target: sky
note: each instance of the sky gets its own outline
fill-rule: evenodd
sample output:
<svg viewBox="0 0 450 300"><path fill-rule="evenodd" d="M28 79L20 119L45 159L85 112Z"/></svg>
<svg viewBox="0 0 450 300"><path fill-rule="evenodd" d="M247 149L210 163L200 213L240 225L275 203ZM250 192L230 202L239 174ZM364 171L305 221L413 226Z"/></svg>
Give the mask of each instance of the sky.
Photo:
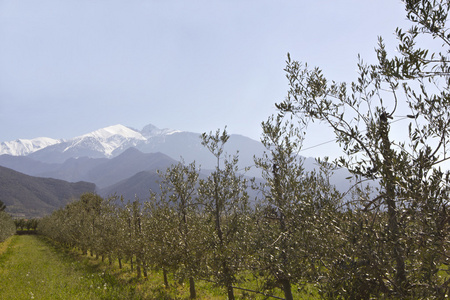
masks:
<svg viewBox="0 0 450 300"><path fill-rule="evenodd" d="M274 104L285 99L289 87L284 70L288 51L293 59L322 68L326 76L337 81L350 81L355 79L359 53L366 62L375 62L375 49L378 36L385 38L388 51L395 51L396 41L393 33L396 27L407 24L403 5L400 0L189 0L20 0L0 0L0 142L39 137L70 138L112 125L120 124L141 130L146 125L196 132L209 132L225 126L230 133L241 134L259 141L261 134L261 122L276 112ZM312 128L304 148L331 140L333 135ZM325 152L329 146L313 148L310 155Z"/></svg>

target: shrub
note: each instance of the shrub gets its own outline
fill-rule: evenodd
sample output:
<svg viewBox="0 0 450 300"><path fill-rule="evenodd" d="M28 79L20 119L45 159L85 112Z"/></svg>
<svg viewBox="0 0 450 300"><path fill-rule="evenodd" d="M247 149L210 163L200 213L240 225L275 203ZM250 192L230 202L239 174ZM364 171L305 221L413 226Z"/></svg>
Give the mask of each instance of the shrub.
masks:
<svg viewBox="0 0 450 300"><path fill-rule="evenodd" d="M0 242L6 241L5 240L9 237L16 233L16 227L13 220L10 215L3 211L0 211Z"/></svg>

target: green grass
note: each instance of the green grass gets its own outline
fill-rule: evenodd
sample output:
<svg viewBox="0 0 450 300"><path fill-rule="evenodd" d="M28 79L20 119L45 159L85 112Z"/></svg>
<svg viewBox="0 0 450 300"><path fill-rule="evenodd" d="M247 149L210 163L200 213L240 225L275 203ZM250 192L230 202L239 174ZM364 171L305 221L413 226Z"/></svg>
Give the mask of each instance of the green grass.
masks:
<svg viewBox="0 0 450 300"><path fill-rule="evenodd" d="M164 287L162 272L154 271L149 271L148 278L136 279L136 272L131 272L130 265L125 263L123 268L119 269L117 261L110 265L106 259L104 263L94 257L82 255L79 251L62 248L49 242L45 238L34 235L16 235L0 244L0 299L176 299L185 300L189 299L189 287L187 283L180 283L169 273L169 287ZM198 299L213 300L227 300L225 289L210 282L197 280L196 285ZM313 287L307 286L305 290L300 292L293 286L294 299L317 299L317 292ZM235 289L235 295L237 299L272 299L259 294ZM260 285L249 273L238 286L256 291ZM266 293L282 297L281 290L277 289Z"/></svg>
<svg viewBox="0 0 450 300"><path fill-rule="evenodd" d="M6 252L0 255L0 299L131 299L135 298L133 287L120 285L114 277L104 272L97 272L92 268L78 261L48 245L45 241L34 235L17 235L12 237Z"/></svg>
<svg viewBox="0 0 450 300"><path fill-rule="evenodd" d="M1 256L8 248L8 247L12 240L13 236L10 237L4 241L5 242L0 243L0 258Z"/></svg>

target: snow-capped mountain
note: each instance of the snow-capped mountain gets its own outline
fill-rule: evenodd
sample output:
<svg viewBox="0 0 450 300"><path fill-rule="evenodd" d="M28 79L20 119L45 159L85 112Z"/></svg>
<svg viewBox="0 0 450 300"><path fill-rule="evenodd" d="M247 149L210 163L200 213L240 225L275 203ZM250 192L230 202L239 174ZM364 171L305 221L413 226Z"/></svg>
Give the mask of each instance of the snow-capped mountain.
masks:
<svg viewBox="0 0 450 300"><path fill-rule="evenodd" d="M101 158L110 159L116 157L128 149L132 147L144 153L155 153L160 152L178 161L181 157L188 163L194 161L204 169L214 169L217 160L201 143L200 134L196 133L170 129L160 129L150 124L139 130L121 125L110 126L67 140L59 140L54 143L36 150L27 152L2 152L17 157L26 156L28 162L17 161L13 162L13 157L2 157L3 165L13 168L31 175L37 175L38 170L27 170L26 166L32 166L29 160L50 164L61 164L69 159L86 158L96 159ZM232 135L224 150L229 154L235 154L239 150L239 164L241 168L253 165L253 155L260 156L264 149L261 143L240 135ZM20 164L20 168L14 167Z"/></svg>
<svg viewBox="0 0 450 300"><path fill-rule="evenodd" d="M128 147L135 146L141 141L145 141L146 139L141 133L119 124L100 129L84 135L74 138L67 142L67 147L62 151L65 152L75 148L89 148L104 154L108 158L113 156L113 152L126 146Z"/></svg>
<svg viewBox="0 0 450 300"><path fill-rule="evenodd" d="M149 138L173 134L182 131L169 129L160 129L155 126L150 124L146 126L140 131L119 124L100 129L68 140L58 139L60 140L45 137L41 137L32 139L19 139L14 141L4 142L0 143L0 155L5 154L16 156L26 156L33 153L48 147L53 146L52 148L58 152L70 152L77 148L102 153L105 157L109 158L114 156L113 152L135 146L143 142L145 143Z"/></svg>
<svg viewBox="0 0 450 300"><path fill-rule="evenodd" d="M5 154L16 156L25 156L29 154L50 146L57 144L62 141L54 139L45 137L38 137L40 138L28 139L20 139L13 141L0 143L0 155Z"/></svg>
<svg viewBox="0 0 450 300"><path fill-rule="evenodd" d="M86 157L95 158L111 158L116 156L131 147L139 147L139 145L147 143L148 139L154 136L159 136L176 132L168 129L161 130L151 125L146 126L142 132L119 124L100 129L62 142L58 144L52 145L30 154L29 157L45 162L52 163L61 163L70 158Z"/></svg>

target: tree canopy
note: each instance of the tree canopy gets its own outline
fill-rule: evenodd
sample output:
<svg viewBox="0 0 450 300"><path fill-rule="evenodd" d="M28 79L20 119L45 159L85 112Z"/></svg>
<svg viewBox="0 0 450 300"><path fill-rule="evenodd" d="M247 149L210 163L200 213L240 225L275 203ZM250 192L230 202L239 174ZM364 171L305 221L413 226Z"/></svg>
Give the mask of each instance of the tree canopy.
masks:
<svg viewBox="0 0 450 300"><path fill-rule="evenodd" d="M281 115L293 114L304 124L317 121L326 123L334 132L343 154L335 163L348 169L361 180L371 179L379 182L380 188L374 198L365 197L358 199L359 211L373 213L386 226L370 229L377 233L374 241L377 248L361 252L349 262L359 275L358 269L370 267L370 277L374 280L367 290L368 295L396 297L441 297L443 291L448 291L448 281L440 275L439 269L448 263L448 239L449 171L441 169L441 163L449 158L448 153L450 114L450 79L449 66L450 36L447 25L450 1L416 1L405 1L406 15L413 25L406 30L397 27L398 53L393 55L388 54L381 36L376 49L378 63L369 65L360 60L358 67L358 80L349 84L328 80L319 68L310 69L308 65L294 60L288 55L286 70L290 86L286 100L276 105ZM393 124L400 120L407 121L402 123L404 135L399 138L392 131ZM354 284L360 285L364 278Z"/></svg>

